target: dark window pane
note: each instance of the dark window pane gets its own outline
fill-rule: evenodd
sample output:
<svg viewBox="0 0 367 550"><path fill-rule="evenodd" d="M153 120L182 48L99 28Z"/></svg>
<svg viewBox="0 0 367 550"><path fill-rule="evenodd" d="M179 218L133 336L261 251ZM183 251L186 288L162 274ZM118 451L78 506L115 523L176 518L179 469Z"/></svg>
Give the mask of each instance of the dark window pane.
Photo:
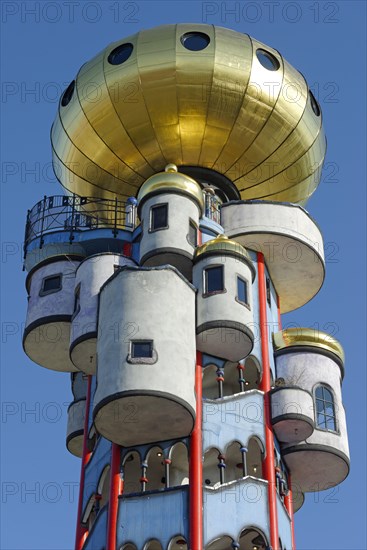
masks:
<svg viewBox="0 0 367 550"><path fill-rule="evenodd" d="M270 282L269 278L266 278L266 289L267 301L270 308L271 306L271 293Z"/></svg>
<svg viewBox="0 0 367 550"><path fill-rule="evenodd" d="M275 71L279 69L280 65L279 61L277 59L274 55L267 51L262 49L257 49L256 51L256 55L259 61L263 67L270 71Z"/></svg>
<svg viewBox="0 0 367 550"><path fill-rule="evenodd" d="M203 33L199 32L191 32L184 34L181 38L181 42L186 49L193 51L198 51L202 50L206 48L210 42L209 36Z"/></svg>
<svg viewBox="0 0 367 550"><path fill-rule="evenodd" d="M207 268L205 271L205 293L219 292L224 290L223 271L223 266L217 266L215 267Z"/></svg>
<svg viewBox="0 0 367 550"><path fill-rule="evenodd" d="M130 57L133 50L133 45L130 43L126 43L117 47L109 54L108 58L108 62L113 65L118 65L123 63Z"/></svg>
<svg viewBox="0 0 367 550"><path fill-rule="evenodd" d="M248 304L247 287L247 282L239 277L237 279L237 296L238 300L247 304Z"/></svg>
<svg viewBox="0 0 367 550"><path fill-rule="evenodd" d="M151 341L135 341L137 342L132 342L132 347L131 354L132 358L150 358L152 357L153 349L153 342Z"/></svg>
<svg viewBox="0 0 367 550"><path fill-rule="evenodd" d="M44 278L42 292L47 292L59 290L61 289L61 277L62 276L59 275L55 276L49 277L45 279Z"/></svg>
<svg viewBox="0 0 367 550"><path fill-rule="evenodd" d="M152 206L151 215L151 230L155 230L163 228L166 228L168 224L168 209L167 205L161 205L153 207Z"/></svg>
<svg viewBox="0 0 367 550"><path fill-rule="evenodd" d="M190 244L195 247L197 246L197 229L195 225L191 222L190 221L189 228L189 232L188 239Z"/></svg>

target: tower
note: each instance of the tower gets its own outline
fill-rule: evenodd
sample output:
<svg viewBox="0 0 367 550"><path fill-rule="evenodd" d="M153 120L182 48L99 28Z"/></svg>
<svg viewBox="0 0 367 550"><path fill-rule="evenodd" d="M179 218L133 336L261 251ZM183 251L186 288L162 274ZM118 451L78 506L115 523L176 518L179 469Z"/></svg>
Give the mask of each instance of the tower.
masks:
<svg viewBox="0 0 367 550"><path fill-rule="evenodd" d="M207 25L169 25L137 34L110 46L85 65L63 95L51 134L55 172L68 193L64 196L43 198L27 215L25 261L29 299L23 348L32 360L47 368L71 373L73 398L69 411L66 446L82 460L76 548L165 549L294 548L293 512L302 505L304 493L340 484L349 471L348 445L341 394L344 360L341 345L331 336L308 328L281 331L281 314L303 306L316 295L323 282L325 266L321 231L303 207L317 186L325 151L320 108L301 74L291 67L278 52L243 34Z"/></svg>

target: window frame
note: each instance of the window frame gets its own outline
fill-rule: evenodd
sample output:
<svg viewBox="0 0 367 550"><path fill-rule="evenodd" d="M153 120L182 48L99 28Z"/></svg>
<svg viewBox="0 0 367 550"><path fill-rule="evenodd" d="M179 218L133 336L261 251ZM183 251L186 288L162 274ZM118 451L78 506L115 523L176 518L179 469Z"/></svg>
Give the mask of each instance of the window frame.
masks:
<svg viewBox="0 0 367 550"><path fill-rule="evenodd" d="M335 394L331 387L327 384L320 382L315 385L313 391L313 395L315 415L315 429L325 432L331 432L329 433L339 434L338 421L336 411ZM316 392L318 388L322 388L327 390L331 395L332 399L333 415L330 415L325 412L326 411L325 404L331 402L324 398L324 394L322 399L316 396ZM329 418L333 418L335 428L331 428L325 427L320 426L318 422L318 414L323 414L325 424ZM317 407L317 401L322 401L324 406L322 411L318 412Z"/></svg>
<svg viewBox="0 0 367 550"><path fill-rule="evenodd" d="M133 339L129 341L129 349L127 358L127 362L134 364L152 364L156 363L158 358L157 353L154 346L154 339L142 338L140 339ZM134 344L138 344L140 343L149 343L151 347L151 356L143 357L145 356L134 356Z"/></svg>
<svg viewBox="0 0 367 550"><path fill-rule="evenodd" d="M39 296L41 296L41 297L61 291L63 287L62 282L63 274L61 273L58 273L54 274L43 277L41 285L41 288L39 292ZM56 289L44 290L44 286L46 281L54 278L59 278L60 282L60 286Z"/></svg>
<svg viewBox="0 0 367 550"><path fill-rule="evenodd" d="M147 232L152 233L158 231L165 230L169 228L169 221L168 223L169 215L169 204L170 203L166 202L165 203L161 203L155 204L150 207L149 214L149 231ZM166 225L161 227L155 228L153 228L153 220L154 216L153 214L153 210L157 209L162 207L165 207L166 211Z"/></svg>
<svg viewBox="0 0 367 550"><path fill-rule="evenodd" d="M238 303L246 307L250 310L251 310L251 308L249 298L249 281L243 275L236 273L236 298L235 298ZM239 294L238 289L239 291L238 285L240 279L243 283L245 283L247 301L244 301L239 298Z"/></svg>
<svg viewBox="0 0 367 550"><path fill-rule="evenodd" d="M216 295L225 293L226 292L225 281L225 272L224 265L222 264L211 264L206 267L204 267L203 272L203 297L208 297ZM222 272L222 290L208 291L208 283L207 272L216 268L221 268Z"/></svg>

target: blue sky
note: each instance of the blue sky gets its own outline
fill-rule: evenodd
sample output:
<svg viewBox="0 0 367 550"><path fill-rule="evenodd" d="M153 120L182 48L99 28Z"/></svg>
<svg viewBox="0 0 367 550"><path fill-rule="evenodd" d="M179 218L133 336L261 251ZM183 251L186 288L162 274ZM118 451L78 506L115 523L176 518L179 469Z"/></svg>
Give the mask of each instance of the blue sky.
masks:
<svg viewBox="0 0 367 550"><path fill-rule="evenodd" d="M366 5L364 1L330 2L305 1L297 2L201 2L195 1L119 2L107 0L103 2L76 1L52 2L2 2L2 179L1 184L2 358L1 371L2 393L2 446L1 463L2 515L1 550L69 550L73 549L80 461L70 455L65 448L66 411L71 395L68 375L50 372L32 363L22 352L21 339L27 304L22 267L22 244L26 211L45 195L61 194L61 189L52 174L49 134L60 93L74 77L79 67L109 43L142 29L166 23L185 22L204 22L232 28L249 34L280 51L286 59L304 74L322 107L328 143L328 151L321 185L306 207L321 227L326 245L327 271L324 287L311 303L282 319L285 325L292 322L332 332L343 344L346 354L346 375L343 388L351 451L351 474L336 490L307 495L305 506L295 515L297 550L362 550L366 548L365 529L366 462L365 435L366 372L365 351L365 221L366 217L365 176L365 95Z"/></svg>

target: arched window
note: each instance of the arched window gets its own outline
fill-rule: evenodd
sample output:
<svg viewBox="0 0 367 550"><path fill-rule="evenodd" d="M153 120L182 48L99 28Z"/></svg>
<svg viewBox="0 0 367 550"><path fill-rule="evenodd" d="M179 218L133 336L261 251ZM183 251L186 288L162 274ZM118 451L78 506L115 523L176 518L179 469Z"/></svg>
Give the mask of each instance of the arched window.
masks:
<svg viewBox="0 0 367 550"><path fill-rule="evenodd" d="M171 487L183 485L187 485L189 482L189 470L188 453L186 445L181 442L177 442L170 450L169 457L171 461L170 470L170 485Z"/></svg>
<svg viewBox="0 0 367 550"><path fill-rule="evenodd" d="M262 470L263 451L258 441L255 437L251 437L248 443L248 450L246 458L247 462L247 474L260 479L263 477Z"/></svg>
<svg viewBox="0 0 367 550"><path fill-rule="evenodd" d="M140 480L141 474L141 460L139 455L136 451L132 451L126 455L123 461L124 492L126 494L136 493L141 491L141 484Z"/></svg>
<svg viewBox="0 0 367 550"><path fill-rule="evenodd" d="M107 466L103 471L103 472L100 478L97 489L97 494L100 495L99 507L100 509L109 501L110 481L110 466Z"/></svg>
<svg viewBox="0 0 367 550"><path fill-rule="evenodd" d="M324 385L318 385L315 390L315 398L316 420L316 424L317 428L324 430L329 430L336 431L336 419L334 401L333 395L329 389Z"/></svg>
<svg viewBox="0 0 367 550"><path fill-rule="evenodd" d="M164 458L162 449L157 446L153 446L149 451L146 458L147 465L147 478L148 480L146 488L148 490L157 490L164 489L165 485L165 473Z"/></svg>
<svg viewBox="0 0 367 550"><path fill-rule="evenodd" d="M203 473L204 484L207 486L216 487L220 484L220 474L218 466L218 456L221 452L216 449L212 448L206 452L204 456Z"/></svg>

